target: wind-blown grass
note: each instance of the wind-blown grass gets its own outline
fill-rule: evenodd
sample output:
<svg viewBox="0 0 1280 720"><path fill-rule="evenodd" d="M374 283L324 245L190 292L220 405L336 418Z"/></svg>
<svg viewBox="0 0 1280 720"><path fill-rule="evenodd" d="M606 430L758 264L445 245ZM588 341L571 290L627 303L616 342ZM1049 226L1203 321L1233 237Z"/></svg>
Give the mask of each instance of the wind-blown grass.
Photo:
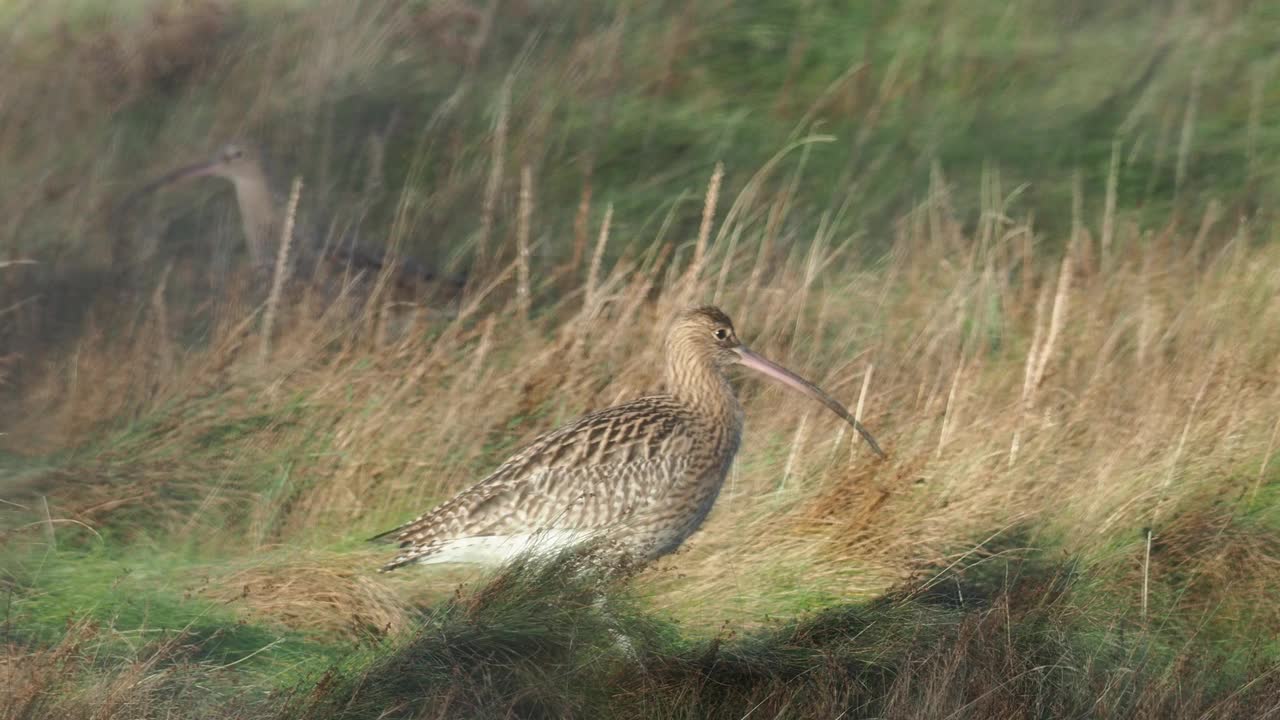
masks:
<svg viewBox="0 0 1280 720"><path fill-rule="evenodd" d="M416 606L437 608L461 577L417 572L365 580L381 556L352 544L471 483L518 443L582 410L633 395L658 381L656 339L685 285L661 286L628 263L602 268L586 341L573 294L560 303L536 296L532 331L520 331L514 291L485 310L371 348L345 314L325 320L282 307L276 342L264 366L252 342L187 357L171 392L142 408L139 421L27 481L49 499L50 515L91 525L55 525L59 575L17 555L11 611L15 626L49 627L50 588L143 541L172 563L160 577L207 576L205 593L241 618L315 637L387 638L397 650L366 651L359 670L334 670L295 712L353 717L380 703L456 714L741 715L754 704L803 715L841 708L860 713L960 711L986 717L1043 705L1045 715L1083 713L1099 696L1111 697L1110 717L1228 715L1266 695L1277 648L1263 640L1280 622L1267 598L1278 578L1273 374L1280 340L1271 247L1237 249L1228 241L1207 266L1173 250L1157 263L1139 242L1123 242L1108 274L1084 263L1034 262L1030 290L1019 281L1023 255L952 251L956 236L903 235L886 265L840 289L812 289L807 313L775 301L827 276L804 270L830 253L818 243L771 272L751 297L730 283L723 303L751 320L740 328L750 343L850 398L859 393L868 363L877 365L862 411L891 454L878 463L808 405L743 380L749 436L713 518L684 551L633 580L641 603L629 616L655 638L638 661L613 651L599 611L549 581L501 596L516 603L450 642L438 625L494 590L464 590L414 636ZM827 632L864 641L807 651L767 649L823 625ZM12 540L49 553L34 517L11 531ZM724 259L713 250L694 297L711 292ZM772 618L808 613L820 619L774 635ZM723 625L731 635L707 662L702 654ZM1199 688L1191 699L1173 692L1188 682ZM70 618L86 605L61 601ZM303 547L329 550L299 560Z"/></svg>
<svg viewBox="0 0 1280 720"><path fill-rule="evenodd" d="M0 717L1265 717L1279 708L1280 612L1271 597L1280 585L1280 264L1268 191L1278 150L1258 7L1244 6L1155 26L1136 4L1063 18L1030 11L841 10L843 4L736 3L721 16L696 1L679 7L515 8L509 18L404 5L365 14L344 3L295 8L196 5L0 46L14 61L6 82L44 127L0 119L7 248L37 265L5 265L2 309L35 293L44 299L2 316L6 388L0 485L5 648L0 659ZM522 443L582 413L658 388L664 326L685 303L716 301L752 348L804 374L856 409L890 454L880 462L823 409L745 376L735 380L748 414L743 450L708 523L679 554L621 580L534 562L498 572L372 572L387 555L362 541L472 484ZM351 283L345 295L279 293L265 327L234 222L180 190L115 225L98 224L101 212L205 137L251 134L307 182L307 207L330 206L333 223L442 264L466 264L483 244L486 260L451 309L390 296L385 282ZM80 81L98 57L145 57L157 62L102 69L119 83ZM35 62L59 42L70 48L52 65ZM1188 112L1191 69L1198 66L1197 108ZM1258 80L1232 91L1239 67Z"/></svg>

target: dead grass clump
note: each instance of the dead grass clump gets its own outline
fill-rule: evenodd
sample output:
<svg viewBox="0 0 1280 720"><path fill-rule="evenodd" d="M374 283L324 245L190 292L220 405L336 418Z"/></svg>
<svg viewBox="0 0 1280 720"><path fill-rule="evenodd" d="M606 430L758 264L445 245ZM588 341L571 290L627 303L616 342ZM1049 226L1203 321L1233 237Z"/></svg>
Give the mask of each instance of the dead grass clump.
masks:
<svg viewBox="0 0 1280 720"><path fill-rule="evenodd" d="M279 718L307 719L363 717L393 708L407 716L470 717L510 714L520 717L606 716L610 671L619 664L614 651L621 636L641 647L655 641L651 620L635 615L625 598L612 596L618 590L612 566L597 564L592 554L568 552L554 558L528 558L503 569L471 593L460 591L437 608L419 630L383 647L381 652L330 672L314 686L300 685L281 707Z"/></svg>
<svg viewBox="0 0 1280 720"><path fill-rule="evenodd" d="M0 535L1 540L17 539L39 531L49 519L56 527L57 541L67 547L98 543L98 530L110 529L119 541L126 543L144 537L154 537L155 532L208 532L209 528L222 527L227 518L236 516L253 496L235 484L219 489L209 486L207 475L188 465L177 465L169 462L131 464L128 468L105 466L90 468L61 469L29 473L6 484L3 523L7 527Z"/></svg>
<svg viewBox="0 0 1280 720"><path fill-rule="evenodd" d="M269 696L216 694L227 668L186 662L187 642L179 636L143 647L123 660L102 656L93 625L73 625L62 642L44 651L8 645L0 665L0 718L168 718L273 717L282 720L352 720L394 712L405 717L741 717L764 711L766 716L829 717L1076 717L1166 719L1267 717L1280 703L1280 681L1272 668L1254 665L1228 677L1221 673L1222 658L1161 646L1152 635L1122 626L1061 578L1074 576L1073 568L1031 554L976 577L954 576L967 589L988 588L960 602L941 602L912 585L873 603L836 605L796 620L698 638L682 636L675 627L639 615L620 589L570 559L512 567L474 592L458 592L415 632L355 653L319 676L300 681L288 692Z"/></svg>
<svg viewBox="0 0 1280 720"><path fill-rule="evenodd" d="M1260 636L1273 636L1280 632L1280 609L1271 599L1275 587L1280 586L1280 539L1276 530L1277 514L1256 506L1252 508L1238 498L1224 496L1240 492L1244 484L1223 482L1221 490L1209 497L1201 496L1190 499L1153 530L1148 570L1158 606L1172 604L1189 618L1206 618L1205 623L1222 623L1227 627L1248 625Z"/></svg>
<svg viewBox="0 0 1280 720"><path fill-rule="evenodd" d="M356 640L367 640L400 634L411 625L414 612L394 589L370 574L368 559L363 556L340 558L313 556L282 562L272 562L247 568L224 575L210 576L194 593L202 597L223 602L252 620L274 624L331 638L338 637Z"/></svg>
<svg viewBox="0 0 1280 720"><path fill-rule="evenodd" d="M872 460L861 464L849 463L840 471L831 471L830 480L817 488L813 497L804 501L804 507L796 511L789 520L798 528L826 527L829 540L846 548L859 545L868 540L877 541L881 535L877 524L884 520L880 513L895 494L918 480L918 470L900 464L894 466ZM843 456L843 450L837 446L836 452Z"/></svg>
<svg viewBox="0 0 1280 720"><path fill-rule="evenodd" d="M940 607L909 586L891 598L869 604L831 607L813 616L777 627L717 639L687 652L647 657L641 673L629 668L616 674L612 708L614 717L742 717L754 711L770 716L829 717L1061 717L1148 718L1259 717L1276 702L1279 686L1264 667L1255 669L1256 684L1236 685L1221 682L1214 661L1191 654L1169 656L1140 635L1125 632L1072 597L1069 567L1041 563L1038 569L1010 567L1010 574L988 573L990 592ZM1074 630L1088 620L1095 635L1090 639Z"/></svg>
<svg viewBox="0 0 1280 720"><path fill-rule="evenodd" d="M61 640L48 648L33 648L11 643L0 649L0 720L135 720L139 718L232 718L249 709L243 702L221 700L214 687L218 682L212 668L187 661L191 647L180 633L162 640L144 643L125 658L106 650L101 636L109 633L90 621L70 624Z"/></svg>

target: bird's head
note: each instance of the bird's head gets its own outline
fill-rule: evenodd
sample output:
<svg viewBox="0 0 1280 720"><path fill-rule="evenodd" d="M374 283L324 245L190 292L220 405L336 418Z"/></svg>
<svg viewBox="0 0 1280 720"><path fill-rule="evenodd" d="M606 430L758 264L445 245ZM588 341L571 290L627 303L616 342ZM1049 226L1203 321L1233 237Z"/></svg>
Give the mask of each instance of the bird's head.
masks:
<svg viewBox="0 0 1280 720"><path fill-rule="evenodd" d="M206 164L209 169L206 173L232 177L248 169L256 166L257 162L253 154L244 144L236 142L229 142L218 149Z"/></svg>
<svg viewBox="0 0 1280 720"><path fill-rule="evenodd" d="M225 178L234 182L239 178L261 173L260 164L254 152L245 144L238 142L228 142L216 150L208 160L175 171L176 175L173 179L177 180L205 176L216 176Z"/></svg>
<svg viewBox="0 0 1280 720"><path fill-rule="evenodd" d="M732 322L728 316L717 307L704 306L689 309L680 314L670 329L667 340L668 357L679 358L684 362L696 362L702 365L722 369L741 362L740 350L745 349L737 338Z"/></svg>
<svg viewBox="0 0 1280 720"><path fill-rule="evenodd" d="M885 456L874 437L850 414L846 408L824 391L804 378L750 350L738 339L731 320L721 309L710 306L690 308L679 315L669 331L667 342L668 381L675 386L685 386L696 392L699 384L705 384L707 375L699 370L711 368L720 373L734 365L740 365L759 373L823 404L854 427L878 455Z"/></svg>
<svg viewBox="0 0 1280 720"><path fill-rule="evenodd" d="M201 162L177 168L143 188L141 192L149 192L174 183L198 177L216 176L238 183L243 180L256 180L262 176L262 167L257 155L248 145L240 142L229 142L220 147L207 159Z"/></svg>

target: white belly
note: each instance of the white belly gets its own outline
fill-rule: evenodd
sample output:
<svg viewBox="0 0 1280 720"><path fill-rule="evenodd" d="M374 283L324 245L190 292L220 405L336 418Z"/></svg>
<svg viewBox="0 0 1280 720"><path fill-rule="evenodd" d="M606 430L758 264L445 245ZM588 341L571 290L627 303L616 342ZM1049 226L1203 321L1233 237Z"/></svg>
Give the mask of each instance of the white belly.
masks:
<svg viewBox="0 0 1280 720"><path fill-rule="evenodd" d="M549 555L579 544L591 538L594 533L585 530L565 529L548 529L536 532L501 535L477 536L459 538L445 543L435 552L419 560L419 564L437 564L454 563L499 566L525 553L533 555Z"/></svg>

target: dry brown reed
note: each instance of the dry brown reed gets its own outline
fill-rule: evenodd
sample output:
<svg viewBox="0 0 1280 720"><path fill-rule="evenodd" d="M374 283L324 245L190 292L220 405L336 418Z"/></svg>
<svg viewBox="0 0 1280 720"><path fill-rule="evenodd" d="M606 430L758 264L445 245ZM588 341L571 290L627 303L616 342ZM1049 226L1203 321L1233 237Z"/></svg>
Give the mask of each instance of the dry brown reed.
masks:
<svg viewBox="0 0 1280 720"><path fill-rule="evenodd" d="M715 219L715 214L724 173L723 164L718 162L709 180L705 194L698 234L695 241L694 254L684 279L684 293L681 304L687 304L692 298L692 294L702 272L711 232Z"/></svg>
<svg viewBox="0 0 1280 720"><path fill-rule="evenodd" d="M1110 269L1115 230L1115 220L1120 162L1121 142L1118 138L1113 140L1111 158L1107 176L1100 243L1101 263L1104 272Z"/></svg>
<svg viewBox="0 0 1280 720"><path fill-rule="evenodd" d="M591 260L584 290L585 306L588 311L593 313L599 302L599 293L600 273L606 247L608 243L613 214L613 206L611 202L607 207L602 220L595 247Z"/></svg>
<svg viewBox="0 0 1280 720"><path fill-rule="evenodd" d="M302 186L302 178L295 177L292 184L280 237L277 256L272 275L272 283L265 307L260 349L260 355L264 362L270 353L272 333L275 329L276 316L285 284L288 280L291 259L290 253L294 237L294 230Z"/></svg>
<svg viewBox="0 0 1280 720"><path fill-rule="evenodd" d="M502 85L498 95L492 140L490 170L485 186L481 211L481 224L477 238L475 255L478 265L483 265L488 259L488 247L495 221L499 196L504 178L512 86L515 77L510 75Z"/></svg>
<svg viewBox="0 0 1280 720"><path fill-rule="evenodd" d="M584 178L574 222L573 243L572 255L567 267L568 272L578 272L584 257L589 233L592 184L589 171Z"/></svg>
<svg viewBox="0 0 1280 720"><path fill-rule="evenodd" d="M1175 169L1175 190L1181 190L1188 172L1196 125L1196 120L1203 89L1205 67L1212 55L1217 33L1210 32L1205 51L1201 52L1193 68L1189 82L1189 89L1180 132Z"/></svg>
<svg viewBox="0 0 1280 720"><path fill-rule="evenodd" d="M521 176L517 230L516 234L517 244L517 307L522 321L528 321L530 307L530 251L529 240L531 219L533 210L533 189L532 170L527 164L521 167Z"/></svg>
<svg viewBox="0 0 1280 720"><path fill-rule="evenodd" d="M368 556L338 556L311 554L281 562L269 561L241 569L209 568L195 573L201 581L194 584L193 596L210 599L255 621L315 633L319 636L363 640L401 633L412 624L410 604L392 587L363 570Z"/></svg>
<svg viewBox="0 0 1280 720"><path fill-rule="evenodd" d="M182 659L182 642L178 637L158 643L151 653L120 664L107 673L90 673L91 668L100 660L100 637L111 634L111 630L89 620L69 624L63 638L50 648L34 650L7 643L0 652L0 717L10 720L47 717L120 719L145 716L165 704L165 696L175 692L171 680L185 669L173 663Z"/></svg>

